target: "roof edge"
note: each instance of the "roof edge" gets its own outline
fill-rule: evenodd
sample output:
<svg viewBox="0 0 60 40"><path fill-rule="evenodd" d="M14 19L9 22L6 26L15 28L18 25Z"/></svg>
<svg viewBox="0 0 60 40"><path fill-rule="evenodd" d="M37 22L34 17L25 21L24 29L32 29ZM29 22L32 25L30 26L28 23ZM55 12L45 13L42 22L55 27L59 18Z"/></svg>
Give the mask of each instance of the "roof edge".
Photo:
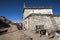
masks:
<svg viewBox="0 0 60 40"><path fill-rule="evenodd" d="M52 9L52 7L26 7L23 9Z"/></svg>

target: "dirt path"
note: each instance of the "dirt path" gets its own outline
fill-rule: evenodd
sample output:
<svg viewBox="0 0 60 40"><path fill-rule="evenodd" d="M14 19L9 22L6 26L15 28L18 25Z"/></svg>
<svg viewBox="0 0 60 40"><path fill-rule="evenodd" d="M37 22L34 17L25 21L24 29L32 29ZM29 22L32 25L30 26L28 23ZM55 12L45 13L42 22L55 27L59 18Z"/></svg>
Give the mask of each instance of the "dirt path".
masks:
<svg viewBox="0 0 60 40"><path fill-rule="evenodd" d="M11 25L11 28L9 28L8 32L2 35L0 35L0 40L29 40L29 37L25 35L22 31L20 31L15 27L17 26Z"/></svg>
<svg viewBox="0 0 60 40"><path fill-rule="evenodd" d="M48 39L48 37L44 36L40 37L39 34L35 34L35 33L27 30L25 31L20 31L15 27L17 26L12 25L11 28L10 27L8 33L1 35L0 36L0 40L31 40L29 39L33 38L33 40L57 40L56 36L54 39Z"/></svg>

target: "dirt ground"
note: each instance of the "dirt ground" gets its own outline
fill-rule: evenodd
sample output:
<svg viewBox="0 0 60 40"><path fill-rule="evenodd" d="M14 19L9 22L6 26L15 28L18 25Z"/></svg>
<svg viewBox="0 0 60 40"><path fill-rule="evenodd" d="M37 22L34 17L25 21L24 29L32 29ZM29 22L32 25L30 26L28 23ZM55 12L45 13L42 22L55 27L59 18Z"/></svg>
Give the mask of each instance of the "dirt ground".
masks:
<svg viewBox="0 0 60 40"><path fill-rule="evenodd" d="M9 32L3 33L5 34L0 35L0 40L30 40L28 36L27 36L21 31L19 31L15 25L11 25L11 26L8 31Z"/></svg>
<svg viewBox="0 0 60 40"><path fill-rule="evenodd" d="M53 39L49 39L47 38L49 37L45 36L40 37L40 35L35 33L36 32L25 30L20 31L15 27L17 26L12 25L12 28L9 29L8 33L6 33L2 35L0 35L0 40L59 40L56 38L58 37L54 37ZM31 39L31 38L32 38L33 39Z"/></svg>
<svg viewBox="0 0 60 40"><path fill-rule="evenodd" d="M24 33L32 38L34 39L32 40L58 40L58 37L56 36L53 38L49 39L48 36L44 35L41 37L40 38L40 34L36 34L34 31L30 31L26 30L25 32L24 30Z"/></svg>

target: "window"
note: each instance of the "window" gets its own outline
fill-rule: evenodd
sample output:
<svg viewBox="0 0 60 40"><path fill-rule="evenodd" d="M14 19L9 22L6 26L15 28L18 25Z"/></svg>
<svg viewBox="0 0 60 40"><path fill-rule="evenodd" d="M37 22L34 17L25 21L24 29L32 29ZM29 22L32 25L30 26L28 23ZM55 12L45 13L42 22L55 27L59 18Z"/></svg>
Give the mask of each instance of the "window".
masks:
<svg viewBox="0 0 60 40"><path fill-rule="evenodd" d="M44 30L44 25L36 25L36 30L39 29Z"/></svg>

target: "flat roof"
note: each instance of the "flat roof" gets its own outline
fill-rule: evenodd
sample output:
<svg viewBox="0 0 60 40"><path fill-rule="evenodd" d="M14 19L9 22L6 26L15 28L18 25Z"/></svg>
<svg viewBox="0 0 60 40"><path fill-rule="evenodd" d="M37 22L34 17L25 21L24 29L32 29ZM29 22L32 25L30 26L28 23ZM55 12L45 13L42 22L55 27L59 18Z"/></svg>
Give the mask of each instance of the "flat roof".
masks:
<svg viewBox="0 0 60 40"><path fill-rule="evenodd" d="M52 9L52 7L26 7L23 9Z"/></svg>
<svg viewBox="0 0 60 40"><path fill-rule="evenodd" d="M24 10L27 9L52 9L52 7L25 7L23 8L23 12L24 14Z"/></svg>

